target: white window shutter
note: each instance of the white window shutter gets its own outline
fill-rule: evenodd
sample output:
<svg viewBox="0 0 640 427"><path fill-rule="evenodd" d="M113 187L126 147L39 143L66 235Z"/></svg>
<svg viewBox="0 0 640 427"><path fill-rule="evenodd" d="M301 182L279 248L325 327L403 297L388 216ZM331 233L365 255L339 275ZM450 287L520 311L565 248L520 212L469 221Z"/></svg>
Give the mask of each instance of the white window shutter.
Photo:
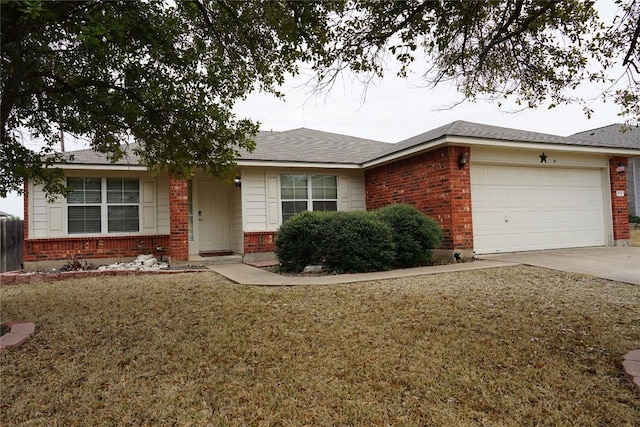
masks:
<svg viewBox="0 0 640 427"><path fill-rule="evenodd" d="M143 181L142 190L142 233L156 233L156 212L155 181Z"/></svg>
<svg viewBox="0 0 640 427"><path fill-rule="evenodd" d="M268 230L276 230L280 224L280 210L278 192L278 181L279 183L278 175L266 175L266 206L267 226Z"/></svg>
<svg viewBox="0 0 640 427"><path fill-rule="evenodd" d="M338 211L351 211L350 185L350 176L339 176L337 186L338 200L337 207Z"/></svg>

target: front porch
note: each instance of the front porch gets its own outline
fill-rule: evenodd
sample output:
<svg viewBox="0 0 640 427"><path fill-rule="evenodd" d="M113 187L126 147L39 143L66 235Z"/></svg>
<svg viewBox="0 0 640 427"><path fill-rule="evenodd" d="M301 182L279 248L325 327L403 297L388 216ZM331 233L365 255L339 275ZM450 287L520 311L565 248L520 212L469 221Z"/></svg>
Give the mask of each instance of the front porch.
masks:
<svg viewBox="0 0 640 427"><path fill-rule="evenodd" d="M242 243L242 209L240 188L234 184L203 175L197 175L187 180L170 177L169 190L170 232L170 253L172 262L197 262L203 264L213 264L242 258L244 250Z"/></svg>

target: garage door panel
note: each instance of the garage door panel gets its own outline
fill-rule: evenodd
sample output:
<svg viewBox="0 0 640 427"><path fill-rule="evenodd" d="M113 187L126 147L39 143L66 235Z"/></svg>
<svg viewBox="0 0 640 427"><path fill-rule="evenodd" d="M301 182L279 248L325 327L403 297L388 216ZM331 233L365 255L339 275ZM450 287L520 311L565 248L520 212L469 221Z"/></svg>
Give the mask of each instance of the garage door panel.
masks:
<svg viewBox="0 0 640 427"><path fill-rule="evenodd" d="M598 170L590 170L525 167L512 167L481 165L471 165L471 180L474 234L474 245L477 253L490 253L586 246L605 245L605 211L602 172Z"/></svg>

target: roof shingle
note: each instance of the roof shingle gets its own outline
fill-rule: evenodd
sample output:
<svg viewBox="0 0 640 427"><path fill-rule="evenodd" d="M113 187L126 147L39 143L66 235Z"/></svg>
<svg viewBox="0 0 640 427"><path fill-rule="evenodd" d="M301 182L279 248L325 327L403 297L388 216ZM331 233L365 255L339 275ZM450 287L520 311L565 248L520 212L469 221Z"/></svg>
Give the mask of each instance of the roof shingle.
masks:
<svg viewBox="0 0 640 427"><path fill-rule="evenodd" d="M303 128L297 129L270 134L261 134L256 137L256 149L251 153L242 150L239 160L252 160L294 162L329 163L344 164L360 164L368 157L382 151L392 144L349 136Z"/></svg>
<svg viewBox="0 0 640 427"><path fill-rule="evenodd" d="M624 148L640 148L640 127L636 126L629 126L619 123L603 127L577 133L569 137L584 140L592 140L609 147Z"/></svg>
<svg viewBox="0 0 640 427"><path fill-rule="evenodd" d="M481 140L599 147L640 149L640 128L634 128L624 133L619 132L622 125L618 124L575 134L569 137L487 125L463 121L456 121L397 143L391 144L373 140L303 128L279 132L259 132L255 139L256 147L252 154L242 149L238 161L290 162L301 163L333 163L337 165L358 165L441 139L448 137L466 137ZM73 164L85 164L104 165L111 164L104 155L88 149L68 152L74 156ZM134 166L139 164L139 158L132 151L134 146L130 145L124 158L113 164Z"/></svg>

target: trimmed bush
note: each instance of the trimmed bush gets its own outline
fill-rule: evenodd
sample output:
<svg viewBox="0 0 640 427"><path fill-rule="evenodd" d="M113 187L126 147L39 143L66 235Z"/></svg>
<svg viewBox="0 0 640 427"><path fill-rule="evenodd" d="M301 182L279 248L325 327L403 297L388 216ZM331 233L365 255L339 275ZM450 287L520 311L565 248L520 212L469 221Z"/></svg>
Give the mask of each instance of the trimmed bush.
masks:
<svg viewBox="0 0 640 427"><path fill-rule="evenodd" d="M276 252L283 271L301 272L306 265L323 265L325 270L338 273L351 272L364 272L386 270L392 268L395 254L392 231L389 226L368 212L303 212L293 216L280 227L276 241Z"/></svg>
<svg viewBox="0 0 640 427"><path fill-rule="evenodd" d="M631 223L640 224L640 216L630 215L629 216L629 222Z"/></svg>
<svg viewBox="0 0 640 427"><path fill-rule="evenodd" d="M440 245L442 237L442 229L433 219L425 215L413 206L402 204L393 204L374 211L376 216L390 226L393 232L393 239L395 246L395 266L404 268L424 265L431 261L433 250Z"/></svg>
<svg viewBox="0 0 640 427"><path fill-rule="evenodd" d="M321 251L324 258L324 270L340 273L351 272L364 272L388 270L393 267L395 252L393 241L393 234L391 228L386 224L367 212L334 212L327 216L327 221L325 231L325 237L321 245Z"/></svg>
<svg viewBox="0 0 640 427"><path fill-rule="evenodd" d="M286 221L279 229L276 241L276 247L275 252L281 264L282 271L300 272L308 265L319 265L322 261L322 256L320 252L321 247L318 243L324 239L326 218L323 212L309 212L305 211L295 215Z"/></svg>

